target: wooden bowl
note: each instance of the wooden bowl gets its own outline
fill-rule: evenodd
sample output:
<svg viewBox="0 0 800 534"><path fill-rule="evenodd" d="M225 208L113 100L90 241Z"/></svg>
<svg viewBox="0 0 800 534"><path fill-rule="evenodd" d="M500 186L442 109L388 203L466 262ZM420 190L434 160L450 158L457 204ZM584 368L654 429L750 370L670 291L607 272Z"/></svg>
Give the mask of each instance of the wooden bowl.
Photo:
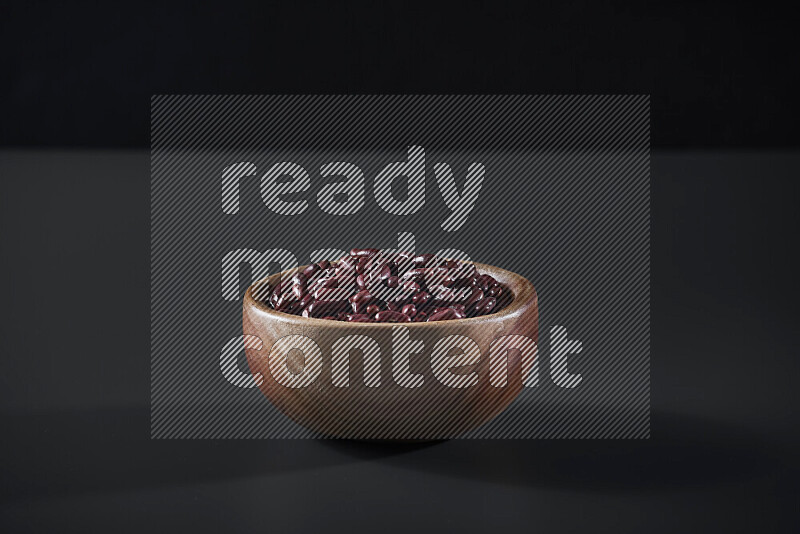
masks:
<svg viewBox="0 0 800 534"><path fill-rule="evenodd" d="M511 291L514 301L500 312L478 317L435 322L405 323L353 323L301 317L278 312L253 297L253 289L268 283L271 289L284 276L292 276L297 268L257 282L246 291L243 304L243 331L245 335L257 336L262 343L246 343L246 354L251 373L261 375L260 390L280 411L301 425L326 436L352 439L431 440L452 438L486 423L511 404L523 387L522 350L502 351L507 365L506 385L490 380L489 355L492 342L503 336L518 335L538 343L538 303L534 286L520 275L492 266L475 264L479 272L489 274ZM463 344L478 362L452 369L443 383L431 367L431 362L442 362L442 355L464 353L456 349L446 350L447 344L455 340ZM344 388L342 371L348 360L333 348L357 339L372 347L371 359L358 348L349 352L349 374ZM403 359L410 353L407 370L419 376L411 380L408 375L398 374L401 384L395 379L395 371L401 373ZM462 338L447 338L456 335L472 339L480 351L479 360L473 344ZM417 346L399 343L408 336ZM380 350L380 367L376 368L377 346ZM419 341L425 345L418 353L409 349L419 347ZM365 377L368 359L373 364Z"/></svg>

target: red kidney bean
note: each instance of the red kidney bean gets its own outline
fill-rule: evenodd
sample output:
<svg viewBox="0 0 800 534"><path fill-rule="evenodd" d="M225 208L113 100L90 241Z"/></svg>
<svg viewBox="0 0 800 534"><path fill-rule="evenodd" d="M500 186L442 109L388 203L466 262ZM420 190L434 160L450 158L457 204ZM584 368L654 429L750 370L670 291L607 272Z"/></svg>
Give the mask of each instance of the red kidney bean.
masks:
<svg viewBox="0 0 800 534"><path fill-rule="evenodd" d="M375 320L378 322L392 322L396 323L403 322L411 322L411 318L405 314L395 311L387 310L379 312L375 315Z"/></svg>
<svg viewBox="0 0 800 534"><path fill-rule="evenodd" d="M456 313L452 308L439 309L441 310L433 312L427 319L427 322L432 322L439 321L456 319L457 317Z"/></svg>
<svg viewBox="0 0 800 534"><path fill-rule="evenodd" d="M320 268L318 264L314 263L309 265L302 271L302 274L308 279L310 279L316 272L320 270Z"/></svg>
<svg viewBox="0 0 800 534"><path fill-rule="evenodd" d="M492 276L487 274L483 274L478 277L479 284L484 293L488 293L489 289L494 285L498 283L496 281Z"/></svg>
<svg viewBox="0 0 800 534"><path fill-rule="evenodd" d="M413 304L419 307L423 306L429 302L431 298L431 294L427 292L421 291L413 294L412 299Z"/></svg>
<svg viewBox="0 0 800 534"><path fill-rule="evenodd" d="M316 317L316 318L330 315L331 312L338 312L342 305L340 301L316 300L303 309L302 315L305 317Z"/></svg>
<svg viewBox="0 0 800 534"><path fill-rule="evenodd" d="M401 308L401 313L402 313L412 318L414 318L417 313L417 311L416 307L412 304L406 304Z"/></svg>
<svg viewBox="0 0 800 534"><path fill-rule="evenodd" d="M369 257L363 256L359 258L359 260L355 267L356 274L362 275L366 273L368 268L369 262Z"/></svg>
<svg viewBox="0 0 800 534"><path fill-rule="evenodd" d="M473 287L472 293L464 303L465 308L469 310L473 305L484 298L484 292L479 288Z"/></svg>
<svg viewBox="0 0 800 534"><path fill-rule="evenodd" d="M405 280L410 279L414 279L418 280L423 278L426 274L433 270L426 268L422 267L418 267L410 270L403 274L400 278Z"/></svg>
<svg viewBox="0 0 800 534"><path fill-rule="evenodd" d="M299 302L293 301L291 302L287 302L282 306L276 309L279 311L290 314L296 314L303 310Z"/></svg>
<svg viewBox="0 0 800 534"><path fill-rule="evenodd" d="M269 298L269 304L275 309L279 308L282 301L281 297L281 293L278 288L275 288Z"/></svg>
<svg viewBox="0 0 800 534"><path fill-rule="evenodd" d="M341 289L334 287L320 287L313 292L313 298L317 301L321 300L334 301L338 300L337 298L340 294Z"/></svg>
<svg viewBox="0 0 800 534"><path fill-rule="evenodd" d="M292 304L298 302L294 298L294 294L290 291L282 294L277 297L277 298L272 304L275 309L282 311Z"/></svg>
<svg viewBox="0 0 800 534"><path fill-rule="evenodd" d="M434 299L443 301L451 304L465 301L471 293L467 288L451 288L440 285L431 287L429 287Z"/></svg>
<svg viewBox="0 0 800 534"><path fill-rule="evenodd" d="M421 287L420 284L412 280L405 280L400 284L402 288L411 294L413 294L420 291Z"/></svg>
<svg viewBox="0 0 800 534"><path fill-rule="evenodd" d="M307 292L299 302L301 308L304 308L310 304L314 299L313 295L308 293Z"/></svg>
<svg viewBox="0 0 800 534"><path fill-rule="evenodd" d="M356 285L360 288L358 289L363 290L367 288L367 285L364 274L359 274L356 278Z"/></svg>
<svg viewBox="0 0 800 534"><path fill-rule="evenodd" d="M434 254L421 254L413 258L413 263L420 267L425 267L430 260L434 258Z"/></svg>
<svg viewBox="0 0 800 534"><path fill-rule="evenodd" d="M284 313L353 322L376 321L375 317L379 314L382 322L399 320L403 322L436 321L478 316L496 312L512 302L513 296L490 275L478 273L473 264L452 260L441 260L431 254L413 255L404 251L381 252L377 249L354 249L337 261L324 260L304 267L290 279L281 281L265 299L272 308Z"/></svg>
<svg viewBox="0 0 800 534"><path fill-rule="evenodd" d="M492 297L486 297L480 301L475 305L474 310L475 315L484 315L490 313L493 309L496 303L496 299Z"/></svg>
<svg viewBox="0 0 800 534"><path fill-rule="evenodd" d="M379 249L371 248L354 248L350 250L350 255L356 257L362 257L371 256L376 254L381 251Z"/></svg>
<svg viewBox="0 0 800 534"><path fill-rule="evenodd" d="M353 308L354 313L361 313L360 310L366 307L371 300L372 300L372 296L368 290L363 290L348 298Z"/></svg>
<svg viewBox="0 0 800 534"><path fill-rule="evenodd" d="M308 289L309 292L314 292L320 289L327 288L337 288L339 285L339 279L331 277L327 278L321 278L312 284Z"/></svg>
<svg viewBox="0 0 800 534"><path fill-rule="evenodd" d="M293 278L292 292L297 300L301 300L307 291L307 280L306 276L301 273L297 273Z"/></svg>
<svg viewBox="0 0 800 534"><path fill-rule="evenodd" d="M469 262L464 262L458 263L455 267L450 267L450 270L454 272L451 274L457 275L458 278L469 278L476 275L477 270L474 264Z"/></svg>
<svg viewBox="0 0 800 534"><path fill-rule="evenodd" d="M461 280L454 277L454 272L445 267L439 266L431 269L427 275L426 282L429 286L431 285L440 284L450 286ZM468 284L468 280L464 278L464 283Z"/></svg>
<svg viewBox="0 0 800 534"><path fill-rule="evenodd" d="M269 302L276 308L281 301L281 297L286 293L292 282L290 278L277 283L270 296Z"/></svg>
<svg viewBox="0 0 800 534"><path fill-rule="evenodd" d="M413 263L413 257L398 256L395 261L391 262L392 268L394 272L393 274L397 274L404 273L409 270L417 267L417 265Z"/></svg>

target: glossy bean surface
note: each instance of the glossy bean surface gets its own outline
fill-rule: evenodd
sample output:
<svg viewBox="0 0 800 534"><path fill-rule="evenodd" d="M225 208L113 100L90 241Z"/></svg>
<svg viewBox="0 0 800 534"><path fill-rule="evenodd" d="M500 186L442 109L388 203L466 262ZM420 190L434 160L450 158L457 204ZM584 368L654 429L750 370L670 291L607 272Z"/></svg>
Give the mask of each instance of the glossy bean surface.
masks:
<svg viewBox="0 0 800 534"><path fill-rule="evenodd" d="M294 275L279 282L264 299L267 305L280 312L309 318L350 322L393 323L446 321L480 316L498 312L509 305L512 299L511 293L489 274L478 272L473 264L440 258L433 254L414 255L406 252L383 252L375 248L354 248L345 256L336 261L323 260L305 267Z"/></svg>

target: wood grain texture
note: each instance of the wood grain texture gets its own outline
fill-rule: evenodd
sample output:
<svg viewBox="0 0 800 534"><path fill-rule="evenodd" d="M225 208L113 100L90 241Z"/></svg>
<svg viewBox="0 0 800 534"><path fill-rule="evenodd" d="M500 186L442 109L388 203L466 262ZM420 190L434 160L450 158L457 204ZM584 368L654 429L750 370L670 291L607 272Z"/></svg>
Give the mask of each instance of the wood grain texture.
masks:
<svg viewBox="0 0 800 534"><path fill-rule="evenodd" d="M441 439L455 437L488 421L504 410L521 391L520 352L513 350L508 353L508 384L503 387L494 387L489 380L489 348L493 340L506 335L523 335L538 343L538 304L535 289L528 280L512 272L482 264L475 264L480 273L488 273L510 290L514 298L510 305L497 313L479 317L436 322L391 324L387 323L353 323L307 318L278 312L252 297L253 287L268 282L271 288L283 276L292 275L296 270L274 275L251 286L245 294L243 305L243 333L260 337L263 343L260 350L246 349L247 360L252 373L262 374L261 391L280 411L303 426L330 437L362 439L412 440ZM301 388L286 387L275 380L269 366L270 351L277 340L289 335L302 335L314 341L321 351L323 364L321 373L312 384ZM463 367L463 373L476 371L478 383L464 389L444 386L431 371L431 354L437 341L451 335L467 336L477 344L481 355L477 365ZM380 387L367 387L364 380L362 353L355 350L350 353L349 382L348 387L337 387L332 384L331 361L332 345L337 339L353 335L363 335L374 339L381 348ZM423 374L424 384L415 388L401 387L393 378L393 359L409 351L392 352L392 327L406 327L411 339L423 341L424 349L411 357L411 372ZM295 350L288 356L302 367L304 360Z"/></svg>

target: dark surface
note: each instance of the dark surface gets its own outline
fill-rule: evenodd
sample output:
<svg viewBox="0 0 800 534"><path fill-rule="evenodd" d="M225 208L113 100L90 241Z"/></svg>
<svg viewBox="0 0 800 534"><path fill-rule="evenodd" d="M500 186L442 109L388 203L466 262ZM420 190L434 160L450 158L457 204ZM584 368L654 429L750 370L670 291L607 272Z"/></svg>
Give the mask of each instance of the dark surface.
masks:
<svg viewBox="0 0 800 534"><path fill-rule="evenodd" d="M653 146L710 147L729 146L800 147L797 54L796 20L789 3L709 0L654 2L572 0L568 2L424 2L362 3L358 6L322 1L157 1L131 2L3 2L0 14L0 146L148 147L148 105L152 94L432 93L437 94L652 94Z"/></svg>
<svg viewBox="0 0 800 534"><path fill-rule="evenodd" d="M794 386L800 367L796 354L795 266L787 247L794 245L800 155L783 153L655 153L653 159L653 259L652 439L645 441L447 441L416 446L326 441L153 441L149 439L148 231L149 161L145 152L0 152L0 211L4 313L0 333L0 410L3 435L0 453L0 532L174 531L380 532L470 531L797 532L800 423ZM117 294L113 307L107 298L112 289Z"/></svg>

